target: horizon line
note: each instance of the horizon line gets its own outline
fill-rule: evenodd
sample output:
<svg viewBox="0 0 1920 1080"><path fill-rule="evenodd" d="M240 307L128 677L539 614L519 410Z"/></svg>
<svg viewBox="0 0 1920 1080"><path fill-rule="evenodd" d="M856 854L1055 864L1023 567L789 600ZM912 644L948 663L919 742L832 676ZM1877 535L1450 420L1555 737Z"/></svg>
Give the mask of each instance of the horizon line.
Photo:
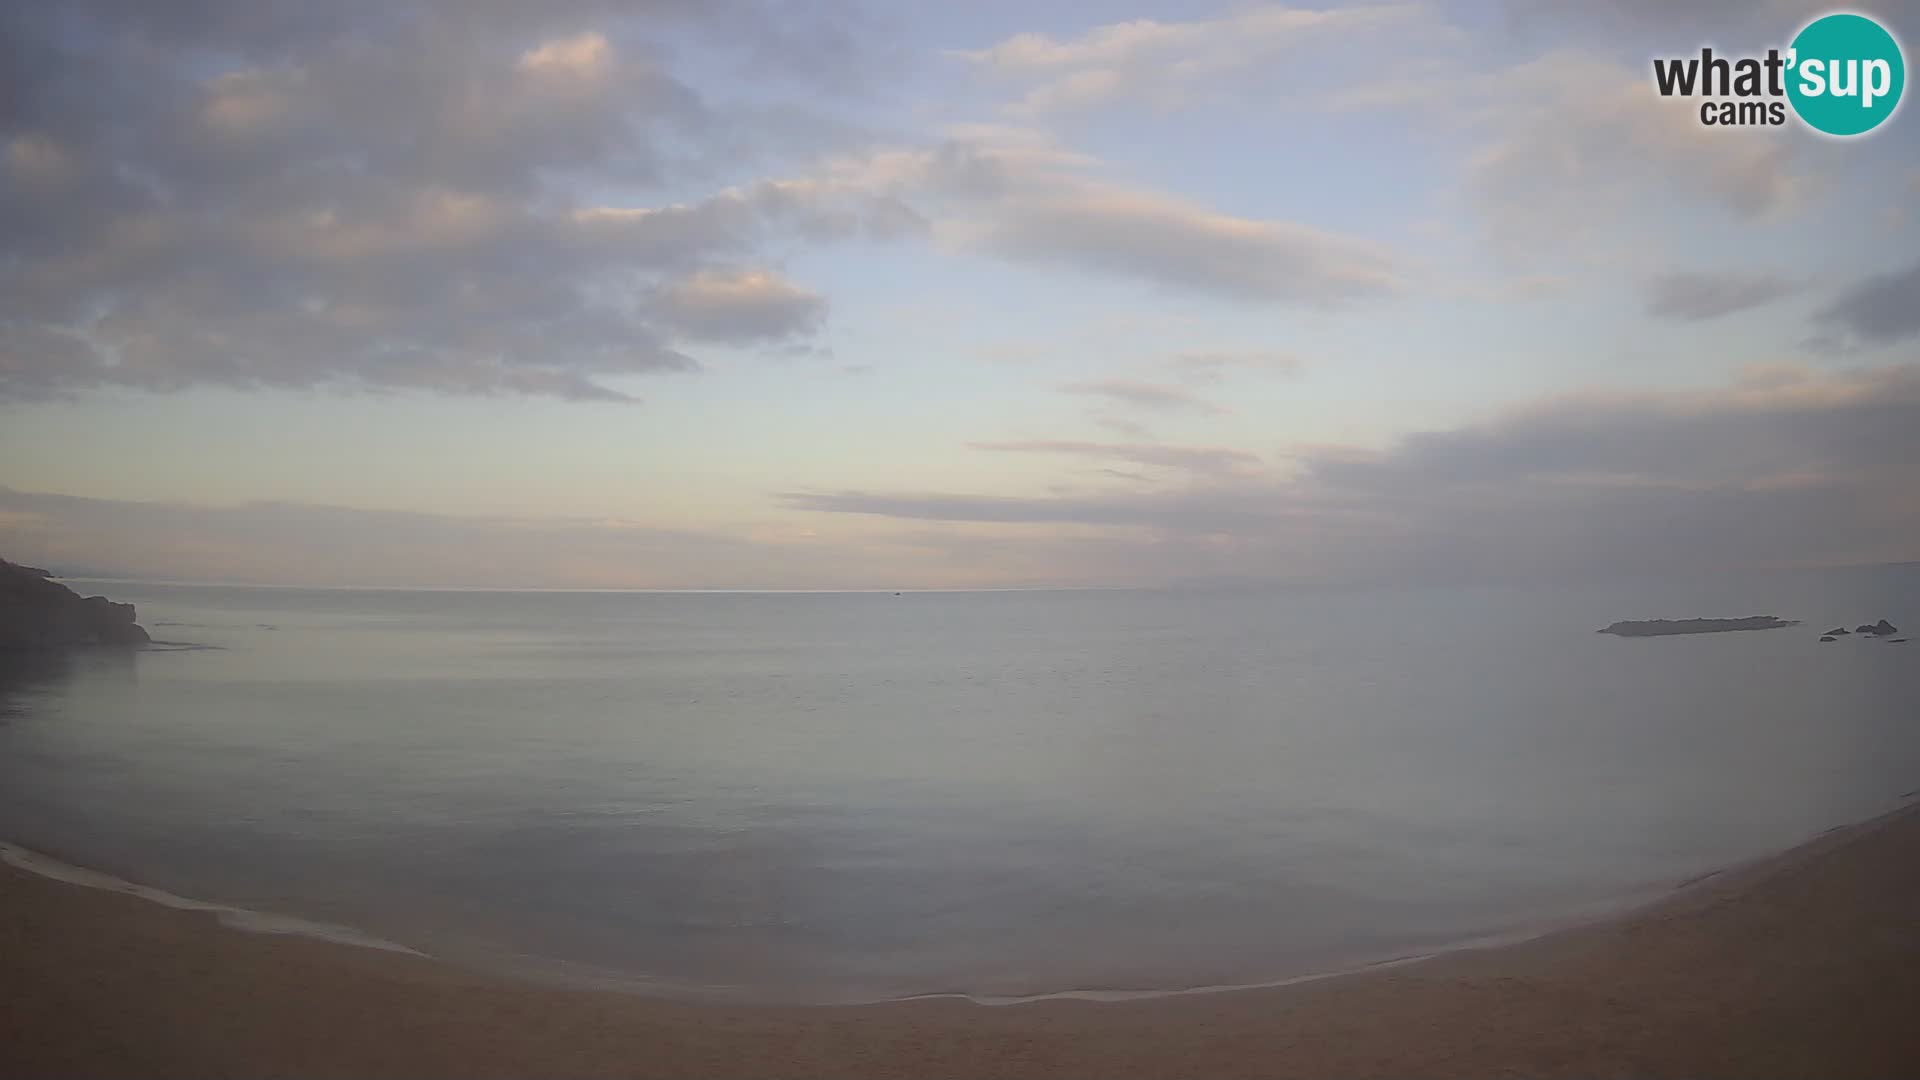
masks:
<svg viewBox="0 0 1920 1080"><path fill-rule="evenodd" d="M654 595L861 595L1077 592L1137 592L1236 587L1289 588L1423 587L1522 585L1540 582L1540 575L1499 578L1463 578L1450 580L1340 579L1314 580L1262 579L1231 575L1129 584L817 587L748 586L630 587L604 586L320 584L225 580L153 578L120 574L66 574L55 571L49 576L56 581L202 588L274 589L291 591L500 593L505 594L554 593ZM1668 578L1681 575L1713 576L1744 573L1783 573L1826 570L1858 570L1920 566L1920 560L1900 559L1886 561L1812 564L1726 566L1630 570L1602 570L1549 576L1558 581Z"/></svg>

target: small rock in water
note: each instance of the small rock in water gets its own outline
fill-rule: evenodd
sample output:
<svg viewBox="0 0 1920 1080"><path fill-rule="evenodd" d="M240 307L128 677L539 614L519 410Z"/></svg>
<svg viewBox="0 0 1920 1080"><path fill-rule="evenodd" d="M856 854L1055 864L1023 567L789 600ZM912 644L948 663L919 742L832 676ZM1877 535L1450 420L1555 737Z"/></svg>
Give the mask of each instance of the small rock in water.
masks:
<svg viewBox="0 0 1920 1080"><path fill-rule="evenodd" d="M1825 635L1818 639L1822 642L1833 642L1837 640L1836 636L1829 635Z"/></svg>
<svg viewBox="0 0 1920 1080"><path fill-rule="evenodd" d="M1841 636L1847 636L1852 633L1843 627L1838 627L1826 632L1828 636L1836 637Z"/></svg>
<svg viewBox="0 0 1920 1080"><path fill-rule="evenodd" d="M1753 616L1733 619L1717 618L1635 620L1618 621L1602 629L1598 632L1625 637L1651 637L1781 628L1796 625L1797 620L1782 619L1775 616Z"/></svg>

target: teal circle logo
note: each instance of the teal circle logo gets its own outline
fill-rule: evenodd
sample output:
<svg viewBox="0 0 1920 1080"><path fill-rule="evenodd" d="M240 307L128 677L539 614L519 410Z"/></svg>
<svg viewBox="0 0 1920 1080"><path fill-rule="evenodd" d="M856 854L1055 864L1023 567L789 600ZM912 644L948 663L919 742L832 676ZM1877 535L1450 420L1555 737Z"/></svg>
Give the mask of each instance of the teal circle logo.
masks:
<svg viewBox="0 0 1920 1080"><path fill-rule="evenodd" d="M1871 18L1853 13L1834 13L1812 21L1791 41L1787 95L1796 113L1806 124L1825 134L1844 137L1863 134L1879 126L1896 111L1904 86L1904 58L1899 45L1891 33Z"/></svg>

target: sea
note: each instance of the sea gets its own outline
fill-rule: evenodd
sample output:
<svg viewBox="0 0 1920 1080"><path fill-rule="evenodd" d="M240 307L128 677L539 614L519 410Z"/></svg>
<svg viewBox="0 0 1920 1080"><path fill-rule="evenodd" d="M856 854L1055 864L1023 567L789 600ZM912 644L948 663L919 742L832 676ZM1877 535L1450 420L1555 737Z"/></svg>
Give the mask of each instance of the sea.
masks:
<svg viewBox="0 0 1920 1080"><path fill-rule="evenodd" d="M518 977L692 999L820 1004L953 994L999 1003L1056 995L1129 996L1281 982L1527 935L1636 904L1697 877L1899 806L1920 788L1920 645L1820 632L1884 619L1920 632L1920 565L1608 581L1431 587L1263 586L1116 591L696 593L321 590L74 580L77 589L135 603L156 647L13 658L0 665L0 855L17 864L212 912L241 929L331 937ZM1785 629L1633 640L1594 632L1615 620L1770 615L1802 620Z"/></svg>

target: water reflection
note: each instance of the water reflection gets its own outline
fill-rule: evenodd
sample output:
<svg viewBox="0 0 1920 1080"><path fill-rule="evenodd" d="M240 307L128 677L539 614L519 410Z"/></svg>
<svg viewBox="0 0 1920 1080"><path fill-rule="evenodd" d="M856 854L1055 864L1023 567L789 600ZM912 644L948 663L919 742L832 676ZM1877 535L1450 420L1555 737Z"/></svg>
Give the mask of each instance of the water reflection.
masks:
<svg viewBox="0 0 1920 1080"><path fill-rule="evenodd" d="M512 952L612 968L678 986L728 984L746 996L832 998L945 990L996 992L1253 981L1480 936L1783 847L1825 827L1878 812L1920 777L1920 670L1888 642L1816 643L1826 625L1920 621L1920 568L1670 583L1482 591L918 595L914 597L355 593L116 587L159 631L222 648L13 657L3 698L17 719L0 727L0 836L172 891L348 924L443 955ZM1614 619L1755 614L1793 614L1800 628L1631 642L1592 632Z"/></svg>
<svg viewBox="0 0 1920 1080"><path fill-rule="evenodd" d="M74 658L65 650L25 650L21 651L0 651L0 723L11 722L28 713L34 700L70 680L74 669Z"/></svg>

